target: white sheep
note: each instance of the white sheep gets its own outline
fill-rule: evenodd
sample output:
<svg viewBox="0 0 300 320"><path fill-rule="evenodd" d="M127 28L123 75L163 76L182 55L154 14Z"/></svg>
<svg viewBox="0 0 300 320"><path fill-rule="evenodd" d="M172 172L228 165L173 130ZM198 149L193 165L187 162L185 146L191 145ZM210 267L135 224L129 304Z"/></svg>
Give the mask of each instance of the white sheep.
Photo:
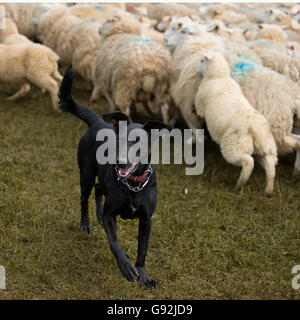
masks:
<svg viewBox="0 0 300 320"><path fill-rule="evenodd" d="M236 188L239 189L247 182L254 168L254 160L252 155L256 155L259 161L266 173L266 186L265 190L266 194L271 194L274 188L275 168L277 161L277 154L276 145L267 120L252 107L244 96L238 84L231 78L229 65L221 54L215 52L202 56L200 65L197 70L202 77L195 101L196 111L199 116L205 119L208 130L213 140L220 145L221 152L226 161L234 165L242 167L242 169Z"/></svg>
<svg viewBox="0 0 300 320"><path fill-rule="evenodd" d="M299 87L287 77L263 66L249 55L243 50L235 52L230 50L231 44L225 46L223 42L218 45L218 40L215 36L215 42L211 39L208 41L198 35L192 36L185 32L183 37L179 30L168 39L175 47L179 43L186 47L185 52L186 57L189 50L191 53L188 59L192 60L191 56L194 54L198 55L205 50L212 50L224 53L231 67L232 75L236 81L238 81L245 96L253 107L266 117L269 123L277 144L278 152L282 154L290 153L300 148L299 137L292 134L293 122L294 115L299 119L299 103L300 99L299 94ZM186 120L186 115L192 115L195 119L194 110L193 98L191 88L189 91L189 102L181 105L176 104L180 109L183 116ZM186 79L182 78L183 87L188 87L190 82L190 88L194 87L196 82L192 80L192 73ZM177 97L183 96L185 92L178 90L172 90L173 84L171 90L174 99L177 103L181 101ZM188 38L183 42L184 36ZM277 92L281 92L280 96Z"/></svg>
<svg viewBox="0 0 300 320"><path fill-rule="evenodd" d="M221 48L225 51L228 47L239 56L250 58L259 63L259 58L246 47L236 44L229 44L221 38L217 38L211 33L205 32L206 26L196 24L189 19L178 19L171 24L171 28L165 32L165 39L168 43L168 47L172 50L172 66L171 89L171 94L184 119L189 127L193 129L200 128L203 124L203 120L194 112L194 100L200 81L200 76L196 74L196 68L204 48L217 50Z"/></svg>
<svg viewBox="0 0 300 320"><path fill-rule="evenodd" d="M15 100L27 94L30 90L30 83L32 83L39 87L42 91L47 90L51 97L53 108L57 111L58 103L58 85L62 78L58 71L58 64L57 64L59 57L50 49L40 44L28 43L22 44L9 44L11 45L0 44L0 81L7 83L20 84L21 86L20 90L13 95L7 98L7 100Z"/></svg>
<svg viewBox="0 0 300 320"><path fill-rule="evenodd" d="M9 18L5 18L4 21L5 27L1 30L0 31L0 42L4 44L12 44L33 43L26 36L19 34L17 27L13 20Z"/></svg>
<svg viewBox="0 0 300 320"><path fill-rule="evenodd" d="M101 22L105 22L106 18L111 14L117 9L124 9L125 11L125 4L123 3L119 3L117 7L116 5L112 3L110 4L78 4L69 8L69 12L78 17L82 19L95 18L101 21Z"/></svg>
<svg viewBox="0 0 300 320"><path fill-rule="evenodd" d="M165 114L168 110L170 99L168 91L169 87L169 79L171 64L171 58L168 50L159 43L150 39L140 38L141 31L140 24L130 13L117 11L110 16L100 29L102 39L95 66L94 81L94 88L92 96L92 100L97 99L100 91L102 92L109 102L112 110L119 109L123 112L129 115L131 109L137 102L141 102L150 113L158 114L162 114L165 122L170 122Z"/></svg>
<svg viewBox="0 0 300 320"><path fill-rule="evenodd" d="M74 70L87 81L92 84L93 80L93 70L96 57L101 38L98 32L98 30L102 23L96 19L80 19L69 12L69 8L63 5L56 5L37 14L35 21L37 28L36 33L39 40L44 44L48 46L52 49L59 55L61 64L67 66L71 64L74 66Z"/></svg>
<svg viewBox="0 0 300 320"><path fill-rule="evenodd" d="M16 24L20 33L33 41L35 38L35 33L36 29L33 20L37 13L43 5L40 3L28 3L24 4L20 3L4 3L3 5L6 10L6 17L12 19ZM50 4L47 6L51 6Z"/></svg>
<svg viewBox="0 0 300 320"><path fill-rule="evenodd" d="M196 15L198 14L197 10L190 8L187 6L183 4L165 3L154 3L148 5L147 8L148 17L152 19L157 20L158 24L165 16L191 16Z"/></svg>

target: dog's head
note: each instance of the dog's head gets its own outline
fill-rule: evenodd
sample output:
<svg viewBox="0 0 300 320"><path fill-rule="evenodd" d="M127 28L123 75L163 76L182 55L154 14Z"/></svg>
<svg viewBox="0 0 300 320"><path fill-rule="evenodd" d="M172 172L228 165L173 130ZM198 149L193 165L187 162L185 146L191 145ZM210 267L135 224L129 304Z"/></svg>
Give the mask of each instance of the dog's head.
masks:
<svg viewBox="0 0 300 320"><path fill-rule="evenodd" d="M102 116L105 121L112 124L116 135L116 166L118 175L123 179L127 179L141 168L145 168L145 164L149 164L151 159L151 146L154 141L152 141L151 130L156 129L160 130L163 129L172 130L171 127L159 121L149 121L143 125L138 123L134 123L128 116L121 112L112 112Z"/></svg>

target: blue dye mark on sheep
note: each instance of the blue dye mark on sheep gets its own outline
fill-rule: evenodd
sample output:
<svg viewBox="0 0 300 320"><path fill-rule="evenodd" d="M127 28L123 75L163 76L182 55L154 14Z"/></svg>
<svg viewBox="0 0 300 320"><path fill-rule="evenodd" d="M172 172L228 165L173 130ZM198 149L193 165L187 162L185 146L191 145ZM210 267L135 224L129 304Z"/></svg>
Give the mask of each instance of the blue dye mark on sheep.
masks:
<svg viewBox="0 0 300 320"><path fill-rule="evenodd" d="M79 26L83 24L94 22L97 22L101 21L95 18L88 18L86 19L81 19L81 21L80 21L75 25L78 26Z"/></svg>
<svg viewBox="0 0 300 320"><path fill-rule="evenodd" d="M245 62L238 62L240 63L236 63L233 67L232 65L232 71L244 72L248 72L254 70L255 68L255 66L253 64Z"/></svg>
<svg viewBox="0 0 300 320"><path fill-rule="evenodd" d="M103 7L99 5L94 5L95 9L97 9L99 11L104 11Z"/></svg>
<svg viewBox="0 0 300 320"><path fill-rule="evenodd" d="M154 41L150 39L137 37L135 37L131 39L131 41L138 42L149 43L153 43Z"/></svg>
<svg viewBox="0 0 300 320"><path fill-rule="evenodd" d="M242 81L241 80L247 73L256 69L256 66L253 64L249 62L238 62L231 67L231 76L238 82Z"/></svg>

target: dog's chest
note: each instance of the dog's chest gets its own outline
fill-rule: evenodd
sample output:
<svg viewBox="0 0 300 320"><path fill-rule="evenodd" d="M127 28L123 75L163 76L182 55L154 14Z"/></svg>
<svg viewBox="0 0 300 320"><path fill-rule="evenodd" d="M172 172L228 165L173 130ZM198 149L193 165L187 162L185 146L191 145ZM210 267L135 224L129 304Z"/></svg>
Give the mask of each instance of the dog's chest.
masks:
<svg viewBox="0 0 300 320"><path fill-rule="evenodd" d="M133 203L130 203L128 204L122 208L122 210L120 214L121 218L126 219L133 219L137 218L138 214L138 209L137 205Z"/></svg>

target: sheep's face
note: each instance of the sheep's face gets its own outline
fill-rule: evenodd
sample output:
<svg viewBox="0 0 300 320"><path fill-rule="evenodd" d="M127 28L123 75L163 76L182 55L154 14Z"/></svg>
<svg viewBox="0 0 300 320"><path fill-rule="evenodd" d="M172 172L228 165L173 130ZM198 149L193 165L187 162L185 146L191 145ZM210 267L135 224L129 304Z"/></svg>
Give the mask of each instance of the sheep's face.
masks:
<svg viewBox="0 0 300 320"><path fill-rule="evenodd" d="M171 16L167 16L163 17L161 21L156 25L156 29L161 32L165 32L170 26L171 22L172 24L173 17Z"/></svg>
<svg viewBox="0 0 300 320"><path fill-rule="evenodd" d="M185 17L179 18L174 17L170 19L173 21L171 22L169 27L164 33L164 39L167 44L169 37L176 33L176 32L185 26L190 25L188 24L193 24L193 22L189 17Z"/></svg>
<svg viewBox="0 0 300 320"><path fill-rule="evenodd" d="M277 25L261 24L257 26L259 30L255 37L255 40L260 39L265 39L279 41L286 41L287 39L287 34L283 31L281 27Z"/></svg>
<svg viewBox="0 0 300 320"><path fill-rule="evenodd" d="M138 22L138 17L126 12L116 11L109 16L105 22L99 29L99 34L102 36L106 37L114 34L121 33L140 34L140 29L141 25L139 21Z"/></svg>
<svg viewBox="0 0 300 320"><path fill-rule="evenodd" d="M281 22L281 20L286 18L288 16L288 12L287 12L280 10L272 9L268 9L258 18L256 22L260 24L263 23L269 23L269 24Z"/></svg>
<svg viewBox="0 0 300 320"><path fill-rule="evenodd" d="M175 31L172 35L167 38L167 44L169 49L173 49L177 47L183 43L188 37L197 35L199 33L197 29L194 25L188 25L181 27L179 30Z"/></svg>
<svg viewBox="0 0 300 320"><path fill-rule="evenodd" d="M99 29L99 33L101 36L105 36L110 34L112 30L120 21L121 20L119 16L117 15L111 14L104 23Z"/></svg>
<svg viewBox="0 0 300 320"><path fill-rule="evenodd" d="M50 5L41 5L38 11L35 16L32 20L33 24L37 27L42 16L43 15L49 11L53 7Z"/></svg>

